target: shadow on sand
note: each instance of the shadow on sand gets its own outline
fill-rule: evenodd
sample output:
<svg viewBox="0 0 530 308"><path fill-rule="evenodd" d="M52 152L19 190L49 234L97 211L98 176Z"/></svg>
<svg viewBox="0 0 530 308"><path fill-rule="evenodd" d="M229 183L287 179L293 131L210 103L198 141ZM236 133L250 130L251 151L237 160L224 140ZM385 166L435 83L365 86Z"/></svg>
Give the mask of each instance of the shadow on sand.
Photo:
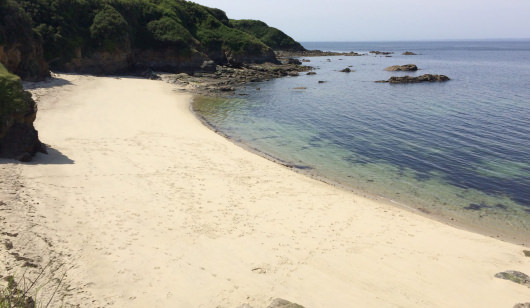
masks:
<svg viewBox="0 0 530 308"><path fill-rule="evenodd" d="M0 158L0 164L7 164L20 163L30 165L57 165L70 164L74 164L75 162L59 151L47 145L46 147L48 154L38 153L34 156L31 162L24 163L18 161L14 159L10 159Z"/></svg>
<svg viewBox="0 0 530 308"><path fill-rule="evenodd" d="M45 81L33 82L23 82L24 88L26 90L36 89L43 88L48 88L60 86L71 85L73 84L69 81L65 79L58 77L49 77L44 80Z"/></svg>

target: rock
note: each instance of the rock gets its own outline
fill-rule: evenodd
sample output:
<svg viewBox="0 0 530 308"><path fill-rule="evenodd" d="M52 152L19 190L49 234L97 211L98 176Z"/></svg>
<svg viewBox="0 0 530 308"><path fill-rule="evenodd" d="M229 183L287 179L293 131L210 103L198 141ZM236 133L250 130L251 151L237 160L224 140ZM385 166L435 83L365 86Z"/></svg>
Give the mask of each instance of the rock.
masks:
<svg viewBox="0 0 530 308"><path fill-rule="evenodd" d="M514 307L512 308L530 308L530 302L526 302L528 303L521 303L514 305Z"/></svg>
<svg viewBox="0 0 530 308"><path fill-rule="evenodd" d="M305 62L312 62L308 59L303 59L300 61Z"/></svg>
<svg viewBox="0 0 530 308"><path fill-rule="evenodd" d="M403 53L401 54L403 55L418 55L416 53L408 51L407 51Z"/></svg>
<svg viewBox="0 0 530 308"><path fill-rule="evenodd" d="M383 70L387 71L417 71L418 69L418 67L414 64L407 64L405 65L396 65L388 67Z"/></svg>
<svg viewBox="0 0 530 308"><path fill-rule="evenodd" d="M393 83L397 84L404 83L410 83L431 82L444 82L450 80L450 78L444 75L439 75L426 74L419 76L415 77L409 76L405 76L399 77L395 76L385 81L385 80L376 81L376 82L385 83Z"/></svg>
<svg viewBox="0 0 530 308"><path fill-rule="evenodd" d="M496 274L495 277L498 278L512 281L513 282L526 286L530 288L530 276L527 275L521 272L515 271L507 271L505 272L501 272Z"/></svg>
<svg viewBox="0 0 530 308"><path fill-rule="evenodd" d="M288 58L290 59L287 59L287 64L301 65L303 63L300 60L292 58Z"/></svg>
<svg viewBox="0 0 530 308"><path fill-rule="evenodd" d="M524 250L523 252L526 257L530 257L530 250Z"/></svg>
<svg viewBox="0 0 530 308"><path fill-rule="evenodd" d="M346 68L340 71L341 72L349 73L353 71L348 67L349 68Z"/></svg>
<svg viewBox="0 0 530 308"><path fill-rule="evenodd" d="M305 75L315 75L318 73L314 72L309 72Z"/></svg>
<svg viewBox="0 0 530 308"><path fill-rule="evenodd" d="M279 298L277 298L272 301L272 303L266 308L304 308L304 307L295 303L290 302L286 300Z"/></svg>
<svg viewBox="0 0 530 308"><path fill-rule="evenodd" d="M328 82L326 81L321 81L321 80L317 82L320 84L322 84Z"/></svg>
<svg viewBox="0 0 530 308"><path fill-rule="evenodd" d="M29 161L33 155L38 152L46 152L44 147L38 139L38 133L34 128L33 123L36 118L37 108L35 101L31 98L31 94L23 89L20 79L16 76L7 72L3 65L0 64L0 157L7 158L15 158L24 161Z"/></svg>
<svg viewBox="0 0 530 308"><path fill-rule="evenodd" d="M288 76L295 77L299 76L299 72L295 71L290 71L292 72L288 72Z"/></svg>
<svg viewBox="0 0 530 308"><path fill-rule="evenodd" d="M306 87L296 87L293 89L298 90L305 90L308 88Z"/></svg>
<svg viewBox="0 0 530 308"><path fill-rule="evenodd" d="M369 53L377 55L389 55L394 53L395 52L390 52L374 51L370 51Z"/></svg>

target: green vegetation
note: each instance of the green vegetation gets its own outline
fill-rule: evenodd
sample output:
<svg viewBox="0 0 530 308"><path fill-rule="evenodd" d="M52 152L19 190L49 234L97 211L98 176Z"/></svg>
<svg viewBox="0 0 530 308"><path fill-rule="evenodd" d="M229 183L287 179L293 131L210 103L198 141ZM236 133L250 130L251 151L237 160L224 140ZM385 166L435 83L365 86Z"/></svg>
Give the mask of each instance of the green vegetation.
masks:
<svg viewBox="0 0 530 308"><path fill-rule="evenodd" d="M43 39L45 58L53 68L60 68L75 57L88 56L96 52L118 50L123 51L173 48L184 54L191 54L201 52L207 55L215 55L214 60L220 60L224 54L242 57L262 57L268 59L275 59L272 50L267 44L278 38L282 39L281 46L286 46L287 39L275 32L283 34L279 30L273 29L261 39L256 38L252 33L235 27L222 10L206 7L192 2L181 0L1 0L18 2L29 15L34 29Z"/></svg>
<svg viewBox="0 0 530 308"><path fill-rule="evenodd" d="M4 128L8 123L12 115L26 112L35 106L31 98L31 94L23 89L20 78L19 77L8 72L6 68L0 63L0 138L5 133Z"/></svg>
<svg viewBox="0 0 530 308"><path fill-rule="evenodd" d="M283 32L276 28L270 27L265 23L261 21L257 20L231 20L230 22L233 26L235 28L250 34L256 37L261 40L261 41L275 50L296 51L302 51L306 49L299 43Z"/></svg>

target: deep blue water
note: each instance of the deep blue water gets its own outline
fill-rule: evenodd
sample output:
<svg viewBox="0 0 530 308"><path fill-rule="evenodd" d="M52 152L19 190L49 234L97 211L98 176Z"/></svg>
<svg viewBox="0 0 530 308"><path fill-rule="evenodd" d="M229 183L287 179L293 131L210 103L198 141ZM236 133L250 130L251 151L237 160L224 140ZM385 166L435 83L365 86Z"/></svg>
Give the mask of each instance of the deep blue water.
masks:
<svg viewBox="0 0 530 308"><path fill-rule="evenodd" d="M364 53L374 50L395 52L390 57L370 55L355 57L314 57L306 64L314 67L316 75L283 78L266 82L249 84L238 90L233 97L223 100L204 99L196 101L195 108L214 127L231 138L281 161L355 190L367 192L441 217L452 218L464 225L498 234L517 234L519 239L530 240L530 41L446 41L442 42L304 43L305 48L336 51L353 51ZM399 85L373 82L399 75L420 75L427 73L448 75L452 79L445 83L413 84ZM421 69L417 72L384 72L386 66L414 63ZM354 72L344 73L338 71L350 65ZM403 51L413 51L417 56L402 56Z"/></svg>

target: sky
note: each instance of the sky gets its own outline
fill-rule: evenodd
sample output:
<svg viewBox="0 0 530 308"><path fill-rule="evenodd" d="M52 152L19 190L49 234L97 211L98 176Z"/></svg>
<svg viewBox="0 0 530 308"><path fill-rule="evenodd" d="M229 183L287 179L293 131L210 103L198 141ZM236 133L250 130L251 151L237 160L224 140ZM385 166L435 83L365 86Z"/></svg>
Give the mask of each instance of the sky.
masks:
<svg viewBox="0 0 530 308"><path fill-rule="evenodd" d="M262 0L258 1L240 0L194 0L193 2L224 10L231 19L258 19L285 32L296 40L304 42L315 41L389 41L412 40L488 39L530 38L530 0L361 0Z"/></svg>

